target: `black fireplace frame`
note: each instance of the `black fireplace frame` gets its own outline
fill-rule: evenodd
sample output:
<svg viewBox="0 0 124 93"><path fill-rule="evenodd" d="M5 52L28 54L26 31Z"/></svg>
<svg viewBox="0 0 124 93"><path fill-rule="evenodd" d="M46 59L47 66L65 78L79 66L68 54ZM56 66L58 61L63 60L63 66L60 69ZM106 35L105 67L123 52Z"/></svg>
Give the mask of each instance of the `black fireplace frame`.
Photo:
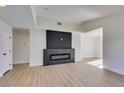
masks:
<svg viewBox="0 0 124 93"><path fill-rule="evenodd" d="M57 64L68 63L74 63L75 61L75 49L44 49L43 51L43 55L44 59L43 57L44 61L43 59L43 65L45 66ZM55 60L51 60L51 55L62 55L63 54L69 54L69 58L64 58Z"/></svg>
<svg viewBox="0 0 124 93"><path fill-rule="evenodd" d="M66 59L70 59L70 53L62 53L64 54L61 53L59 54L51 54L50 56L50 60L61 60ZM65 57L61 58L55 58L57 59L53 58L55 59L51 58L54 56L69 56L67 57L63 58Z"/></svg>

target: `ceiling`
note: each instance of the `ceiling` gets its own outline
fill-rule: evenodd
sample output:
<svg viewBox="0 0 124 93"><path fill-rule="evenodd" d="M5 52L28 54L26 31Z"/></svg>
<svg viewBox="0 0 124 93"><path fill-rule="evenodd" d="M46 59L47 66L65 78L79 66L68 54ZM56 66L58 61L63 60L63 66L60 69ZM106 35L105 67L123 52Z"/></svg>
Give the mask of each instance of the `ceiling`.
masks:
<svg viewBox="0 0 124 93"><path fill-rule="evenodd" d="M115 14L113 13L117 13L124 10L124 6L122 5L118 6L120 5L35 5L37 6L33 6L36 14L36 16L40 16L40 17L52 19L57 20L71 22L76 23L80 23L95 19L110 15Z"/></svg>
<svg viewBox="0 0 124 93"><path fill-rule="evenodd" d="M32 27L36 25L37 25L38 21L37 17L40 17L46 19L51 19L59 22L60 21L69 22L79 24L83 22L84 22L95 19L110 15L117 13L121 11L124 11L124 5L105 5L31 5L33 6L27 5L9 5L9 6L2 8L0 8L0 19L13 26L13 27L20 28L27 28Z"/></svg>
<svg viewBox="0 0 124 93"><path fill-rule="evenodd" d="M2 8L0 8L0 19L9 24L13 26L13 27L22 28L28 28L33 26L34 24L34 23L31 7L28 5L9 5L9 6Z"/></svg>

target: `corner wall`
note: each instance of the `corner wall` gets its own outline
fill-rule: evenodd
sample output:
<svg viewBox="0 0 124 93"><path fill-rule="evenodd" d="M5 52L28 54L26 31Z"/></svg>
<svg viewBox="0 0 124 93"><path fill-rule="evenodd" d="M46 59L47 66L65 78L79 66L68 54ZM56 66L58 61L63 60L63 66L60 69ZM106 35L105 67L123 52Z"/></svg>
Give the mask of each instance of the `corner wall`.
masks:
<svg viewBox="0 0 124 93"><path fill-rule="evenodd" d="M81 25L82 30L86 32L87 31L93 30L99 28L103 27L103 60L104 68L108 69L110 70L124 75L124 55L123 57L124 53L124 12L111 16L105 17L101 19L90 21Z"/></svg>

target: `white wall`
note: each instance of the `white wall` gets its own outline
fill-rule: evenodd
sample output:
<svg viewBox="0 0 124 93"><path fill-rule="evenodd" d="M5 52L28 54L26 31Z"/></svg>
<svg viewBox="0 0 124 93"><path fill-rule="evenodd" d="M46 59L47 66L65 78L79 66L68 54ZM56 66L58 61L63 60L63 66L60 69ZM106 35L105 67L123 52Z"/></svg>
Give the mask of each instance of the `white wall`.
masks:
<svg viewBox="0 0 124 93"><path fill-rule="evenodd" d="M96 49L95 47L96 51L95 49L96 53L96 57L99 58L103 58L103 37L95 37L95 43Z"/></svg>
<svg viewBox="0 0 124 93"><path fill-rule="evenodd" d="M124 74L124 55L123 57L124 53L124 12L111 16L105 17L104 18L91 21L88 22L81 25L83 31L88 31L102 27L103 27L103 60L104 68L108 69L115 72L122 74Z"/></svg>
<svg viewBox="0 0 124 93"><path fill-rule="evenodd" d="M34 66L43 65L43 49L46 49L46 31L44 31L40 29L30 29L30 66Z"/></svg>
<svg viewBox="0 0 124 93"><path fill-rule="evenodd" d="M82 54L81 43L81 33L73 32L72 33L72 48L76 49L75 50L75 61L78 62L76 61L81 61L82 57L81 52Z"/></svg>
<svg viewBox="0 0 124 93"><path fill-rule="evenodd" d="M13 29L13 64L30 63L29 62L29 30L27 29Z"/></svg>
<svg viewBox="0 0 124 93"><path fill-rule="evenodd" d="M9 25L0 20L0 77L8 70L12 69L12 52L9 51L12 50L12 27ZM6 54L4 57L3 53L7 53Z"/></svg>
<svg viewBox="0 0 124 93"><path fill-rule="evenodd" d="M93 37L83 37L82 40L82 46L83 52L82 50L83 55L83 59L84 58L96 57L96 49L95 38ZM85 34L84 33L84 35L85 35Z"/></svg>

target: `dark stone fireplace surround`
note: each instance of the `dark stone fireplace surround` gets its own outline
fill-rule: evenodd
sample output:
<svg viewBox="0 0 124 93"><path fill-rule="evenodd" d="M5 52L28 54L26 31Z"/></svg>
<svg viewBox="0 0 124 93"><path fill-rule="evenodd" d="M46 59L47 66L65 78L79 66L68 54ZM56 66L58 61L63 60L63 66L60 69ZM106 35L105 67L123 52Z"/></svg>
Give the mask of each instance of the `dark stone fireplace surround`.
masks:
<svg viewBox="0 0 124 93"><path fill-rule="evenodd" d="M75 61L75 50L73 49L45 49L43 50L44 58L44 65L43 63L44 66L57 64L68 63L74 63Z"/></svg>
<svg viewBox="0 0 124 93"><path fill-rule="evenodd" d="M44 49L43 52L43 57L44 61L43 64L44 66L56 64L69 63L75 62L75 49L72 49L72 33L70 32L54 31L52 30L47 30L46 37L47 44L46 42L47 49Z"/></svg>

